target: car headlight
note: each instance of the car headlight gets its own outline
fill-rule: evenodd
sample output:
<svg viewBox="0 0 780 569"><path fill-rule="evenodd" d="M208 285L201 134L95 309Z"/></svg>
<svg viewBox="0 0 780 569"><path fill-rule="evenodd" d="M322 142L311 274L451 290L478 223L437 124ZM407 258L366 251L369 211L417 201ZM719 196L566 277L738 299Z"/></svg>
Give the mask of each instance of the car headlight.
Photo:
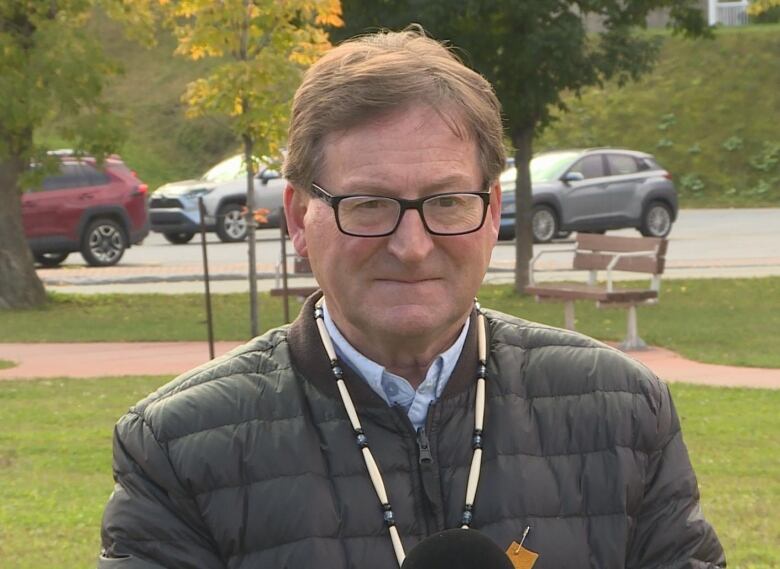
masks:
<svg viewBox="0 0 780 569"><path fill-rule="evenodd" d="M191 199L196 199L199 197L209 194L212 190L211 188L198 188L187 191L184 195L183 193L184 197Z"/></svg>

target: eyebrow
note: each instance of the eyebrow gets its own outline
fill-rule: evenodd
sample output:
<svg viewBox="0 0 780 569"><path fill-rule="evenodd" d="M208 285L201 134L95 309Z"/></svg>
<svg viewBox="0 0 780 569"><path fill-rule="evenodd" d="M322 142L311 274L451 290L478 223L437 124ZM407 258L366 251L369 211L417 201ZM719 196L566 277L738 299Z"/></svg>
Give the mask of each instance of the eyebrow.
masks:
<svg viewBox="0 0 780 569"><path fill-rule="evenodd" d="M424 186L423 191L432 193L452 190L454 186L463 185L461 189L465 191L482 190L483 182L479 182L478 187L472 187L473 185L465 176L454 174L455 175L446 176ZM346 192L356 192L380 195L394 189L394 186L378 183L374 180L367 180L364 185L359 178L355 181L349 182L345 185L336 189Z"/></svg>

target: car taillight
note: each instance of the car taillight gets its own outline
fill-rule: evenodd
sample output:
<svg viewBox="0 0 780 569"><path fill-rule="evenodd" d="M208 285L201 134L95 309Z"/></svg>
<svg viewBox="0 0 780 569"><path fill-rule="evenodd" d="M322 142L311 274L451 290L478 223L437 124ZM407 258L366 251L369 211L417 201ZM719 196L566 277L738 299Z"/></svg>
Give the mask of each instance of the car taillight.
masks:
<svg viewBox="0 0 780 569"><path fill-rule="evenodd" d="M673 178L672 174L668 172L665 172L663 175L663 177L669 180L672 180Z"/></svg>
<svg viewBox="0 0 780 569"><path fill-rule="evenodd" d="M136 187L135 193L137 194L146 195L148 191L148 185L146 184L141 184Z"/></svg>

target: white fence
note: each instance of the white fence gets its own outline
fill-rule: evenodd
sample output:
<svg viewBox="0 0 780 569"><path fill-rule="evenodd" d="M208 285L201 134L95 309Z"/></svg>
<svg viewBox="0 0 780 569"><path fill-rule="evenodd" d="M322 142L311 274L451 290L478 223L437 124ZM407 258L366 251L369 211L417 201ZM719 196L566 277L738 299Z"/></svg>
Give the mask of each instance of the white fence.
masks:
<svg viewBox="0 0 780 569"><path fill-rule="evenodd" d="M747 14L748 0L733 1L727 2L718 2L718 0L709 0L709 7L708 12L710 25L721 24L727 26L734 26L747 24L749 19Z"/></svg>

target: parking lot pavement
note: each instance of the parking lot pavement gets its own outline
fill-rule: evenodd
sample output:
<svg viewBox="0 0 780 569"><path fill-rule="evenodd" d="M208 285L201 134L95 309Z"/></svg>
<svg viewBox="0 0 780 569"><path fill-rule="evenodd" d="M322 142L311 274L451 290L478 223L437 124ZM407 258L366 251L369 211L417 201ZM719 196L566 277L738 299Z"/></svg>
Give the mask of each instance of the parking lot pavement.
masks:
<svg viewBox="0 0 780 569"><path fill-rule="evenodd" d="M59 268L42 268L37 271L48 290L77 294L114 293L202 293L204 289L202 266L197 264L165 265L120 265L104 268L71 265ZM743 278L765 276L780 276L780 256L755 258L700 260L668 260L663 279L688 278ZM249 291L247 263L217 263L210 266L210 288L213 293L231 293ZM540 271L537 275L538 281L572 280L584 279L583 273L567 270L571 260L565 258L546 260L539 265ZM484 283L496 284L514 282L514 261L493 260L485 277ZM257 263L258 290L266 291L281 285L275 264L269 263ZM314 278L296 277L290 272L290 285L309 286L315 284ZM635 274L617 274L616 278L637 279Z"/></svg>

